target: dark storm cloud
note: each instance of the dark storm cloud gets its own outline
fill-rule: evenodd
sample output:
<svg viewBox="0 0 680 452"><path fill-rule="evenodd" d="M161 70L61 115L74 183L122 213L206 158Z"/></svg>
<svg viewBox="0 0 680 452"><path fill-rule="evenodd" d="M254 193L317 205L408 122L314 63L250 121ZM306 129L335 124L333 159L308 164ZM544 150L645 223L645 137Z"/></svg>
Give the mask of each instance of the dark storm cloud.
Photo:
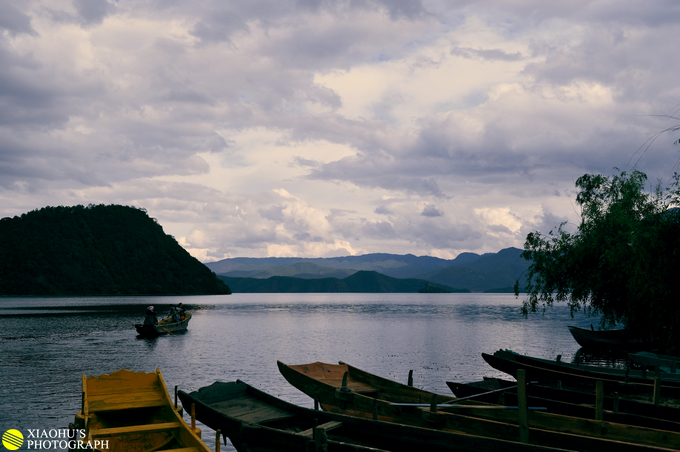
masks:
<svg viewBox="0 0 680 452"><path fill-rule="evenodd" d="M248 31L248 26L236 9L225 5L224 9L220 9L216 11L208 17L202 19L195 25L191 33L205 42L230 42L232 34L239 31Z"/></svg>
<svg viewBox="0 0 680 452"><path fill-rule="evenodd" d="M457 249L462 247L475 249L485 237L483 233L479 230L475 230L470 224L453 224L446 222L441 219L432 219L428 218L421 221L412 221L407 224L403 224L398 228L398 232L401 238L412 241L423 247L433 249Z"/></svg>
<svg viewBox="0 0 680 452"><path fill-rule="evenodd" d="M253 0L253 1L230 4L226 2L218 2L210 3L198 10L191 10L181 5L173 5L169 7L198 15L198 19L190 33L206 42L231 42L235 33L250 31L248 22L258 22L265 30L280 26L288 26L303 27L297 31L295 42L303 46L299 49L288 47L294 51L288 56L301 53L308 56L325 57L329 54L338 53L337 48L347 48L340 44L336 44L335 39L341 43L352 39L357 40L368 30L345 28L344 31L358 33L358 36L339 34L342 29L332 30L326 35L304 34L310 31L303 22L298 20L296 16L303 14L342 14L352 11L387 11L393 20L407 19L412 20L421 17L427 13L420 0L347 0L343 1L325 0L321 1L313 0L281 1L271 0ZM321 44L332 45L325 51Z"/></svg>
<svg viewBox="0 0 680 452"><path fill-rule="evenodd" d="M443 216L443 213L439 210L433 205L426 205L425 207L420 214L421 216L430 217L438 217Z"/></svg>
<svg viewBox="0 0 680 452"><path fill-rule="evenodd" d="M328 28L318 28L317 24L312 23L295 28L291 35L283 39L267 41L267 46L263 49L268 56L272 57L276 55L284 55L288 57L282 63L295 67L310 68L324 66L329 63L336 63L339 57L349 62L367 56L366 48L359 46L355 46L356 43L371 37L370 32L363 27L350 24L342 24L342 26L332 26Z"/></svg>
<svg viewBox="0 0 680 452"><path fill-rule="evenodd" d="M115 6L107 0L73 0L73 3L78 13L79 17L84 25L93 25L101 23L108 14L114 10Z"/></svg>
<svg viewBox="0 0 680 452"><path fill-rule="evenodd" d="M553 43L537 43L535 51L546 56L546 61L540 64L534 63L527 66L526 73L535 77L540 82L562 85L577 81L598 82L612 87L618 100L622 102L649 102L660 96L675 96L674 79L673 72L680 70L680 64L675 55L675 48L672 43L678 31L670 27L653 30L649 29L629 30L615 24L586 31L582 43L575 47L565 48Z"/></svg>
<svg viewBox="0 0 680 452"><path fill-rule="evenodd" d="M405 166L413 170L413 166L404 161L396 162L383 156L378 156L360 155L362 156L344 158L338 161L325 164L320 168L313 170L305 177L312 180L337 180L348 181L361 187L383 188L384 189L401 191L440 198L448 198L447 194L442 191L434 177L418 177L417 171L406 171Z"/></svg>
<svg viewBox="0 0 680 452"><path fill-rule="evenodd" d="M379 2L386 6L389 11L392 18L397 19L404 17L411 19L417 18L427 13L426 9L425 9L421 0L382 0Z"/></svg>
<svg viewBox="0 0 680 452"><path fill-rule="evenodd" d="M512 231L507 227L503 225L492 224L487 226L488 230L495 233L498 233L510 235L512 234Z"/></svg>
<svg viewBox="0 0 680 452"><path fill-rule="evenodd" d="M398 236L394 229L393 230L392 224L386 221L378 221L376 222L366 222L361 228L362 235L371 238L375 238L383 240L397 238Z"/></svg>
<svg viewBox="0 0 680 452"><path fill-rule="evenodd" d="M321 162L304 158L299 156L295 156L288 165L292 167L297 167L316 168L320 166Z"/></svg>
<svg viewBox="0 0 680 452"><path fill-rule="evenodd" d="M0 61L4 62L0 66L0 125L20 125L24 126L37 125L50 125L67 120L68 114L60 108L55 108L54 102L63 93L63 89L50 83L45 83L36 73L41 72L44 68L42 64L29 55L21 55L13 51L0 40Z"/></svg>
<svg viewBox="0 0 680 452"><path fill-rule="evenodd" d="M30 16L25 14L9 1L2 1L0 4L0 29L4 29L13 35L17 33L24 33L32 35L36 34L35 30L32 28Z"/></svg>
<svg viewBox="0 0 680 452"><path fill-rule="evenodd" d="M663 0L652 2L640 2L633 0L625 0L621 1L611 0L606 1L588 2L586 8L572 9L571 13L576 17L587 21L596 22L615 22L637 26L656 27L677 23L677 18L680 14L680 4L672 0ZM564 10L560 12L569 15L569 11Z"/></svg>
<svg viewBox="0 0 680 452"><path fill-rule="evenodd" d="M176 90L171 90L165 95L160 97L160 99L170 102L192 103L201 104L205 104L209 105L213 103L213 99L212 99L206 94L191 90L181 89Z"/></svg>
<svg viewBox="0 0 680 452"><path fill-rule="evenodd" d="M500 49L476 49L460 47L453 47L450 52L452 55L459 56L470 59L477 58L488 60L513 61L517 61L522 59L522 54L519 52L509 54Z"/></svg>

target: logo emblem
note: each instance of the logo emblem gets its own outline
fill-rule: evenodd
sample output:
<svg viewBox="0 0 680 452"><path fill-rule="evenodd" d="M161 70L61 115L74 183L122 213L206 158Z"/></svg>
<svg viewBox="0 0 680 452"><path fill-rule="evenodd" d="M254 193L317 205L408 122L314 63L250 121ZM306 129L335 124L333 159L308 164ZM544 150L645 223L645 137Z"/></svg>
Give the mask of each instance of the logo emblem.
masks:
<svg viewBox="0 0 680 452"><path fill-rule="evenodd" d="M23 444L23 436L21 432L14 429L10 429L5 432L2 436L2 444L9 450L18 450Z"/></svg>

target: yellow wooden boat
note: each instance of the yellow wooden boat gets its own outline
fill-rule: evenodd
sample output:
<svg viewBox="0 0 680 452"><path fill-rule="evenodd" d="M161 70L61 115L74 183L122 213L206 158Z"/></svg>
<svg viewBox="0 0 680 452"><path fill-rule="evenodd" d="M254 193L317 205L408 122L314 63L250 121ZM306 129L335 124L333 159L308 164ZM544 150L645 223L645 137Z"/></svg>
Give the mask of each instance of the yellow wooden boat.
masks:
<svg viewBox="0 0 680 452"><path fill-rule="evenodd" d="M88 377L83 374L82 409L76 416L75 426L78 430L77 440L98 450L112 452L149 452L153 451L194 452L211 452L199 437L200 431L191 429L182 418L171 399L159 368L155 373L136 372L123 369L112 373Z"/></svg>

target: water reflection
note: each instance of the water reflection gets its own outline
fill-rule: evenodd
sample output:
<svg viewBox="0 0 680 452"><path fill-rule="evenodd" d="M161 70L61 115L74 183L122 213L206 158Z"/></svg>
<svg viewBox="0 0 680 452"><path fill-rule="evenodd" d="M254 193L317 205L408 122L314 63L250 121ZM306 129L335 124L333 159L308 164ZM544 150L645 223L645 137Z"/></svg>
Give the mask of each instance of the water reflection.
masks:
<svg viewBox="0 0 680 452"><path fill-rule="evenodd" d="M572 362L576 364L581 364L623 369L632 364L628 363L627 352L623 351L591 350L580 348L573 357Z"/></svg>

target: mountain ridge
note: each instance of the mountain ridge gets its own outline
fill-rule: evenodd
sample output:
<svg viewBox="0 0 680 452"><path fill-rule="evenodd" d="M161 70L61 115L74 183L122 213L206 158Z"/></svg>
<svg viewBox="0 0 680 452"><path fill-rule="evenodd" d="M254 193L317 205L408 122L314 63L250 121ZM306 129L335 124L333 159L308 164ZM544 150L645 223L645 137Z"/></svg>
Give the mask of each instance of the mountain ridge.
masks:
<svg viewBox="0 0 680 452"><path fill-rule="evenodd" d="M418 279L452 288L467 289L473 292L510 292L515 282L528 268L529 262L520 257L522 250L510 246L496 253L486 253L481 255L474 253L462 253L454 259L449 260L428 256L401 255L385 253L376 253L354 256L327 258L231 258L205 264L221 278L244 278L265 280L274 277L289 277L299 279L322 279L332 276L340 280L345 276L350 276L339 272L354 274L361 271L373 271L392 278L403 279ZM257 281L251 281L249 290L258 285ZM272 287L270 283L260 283L261 287Z"/></svg>

